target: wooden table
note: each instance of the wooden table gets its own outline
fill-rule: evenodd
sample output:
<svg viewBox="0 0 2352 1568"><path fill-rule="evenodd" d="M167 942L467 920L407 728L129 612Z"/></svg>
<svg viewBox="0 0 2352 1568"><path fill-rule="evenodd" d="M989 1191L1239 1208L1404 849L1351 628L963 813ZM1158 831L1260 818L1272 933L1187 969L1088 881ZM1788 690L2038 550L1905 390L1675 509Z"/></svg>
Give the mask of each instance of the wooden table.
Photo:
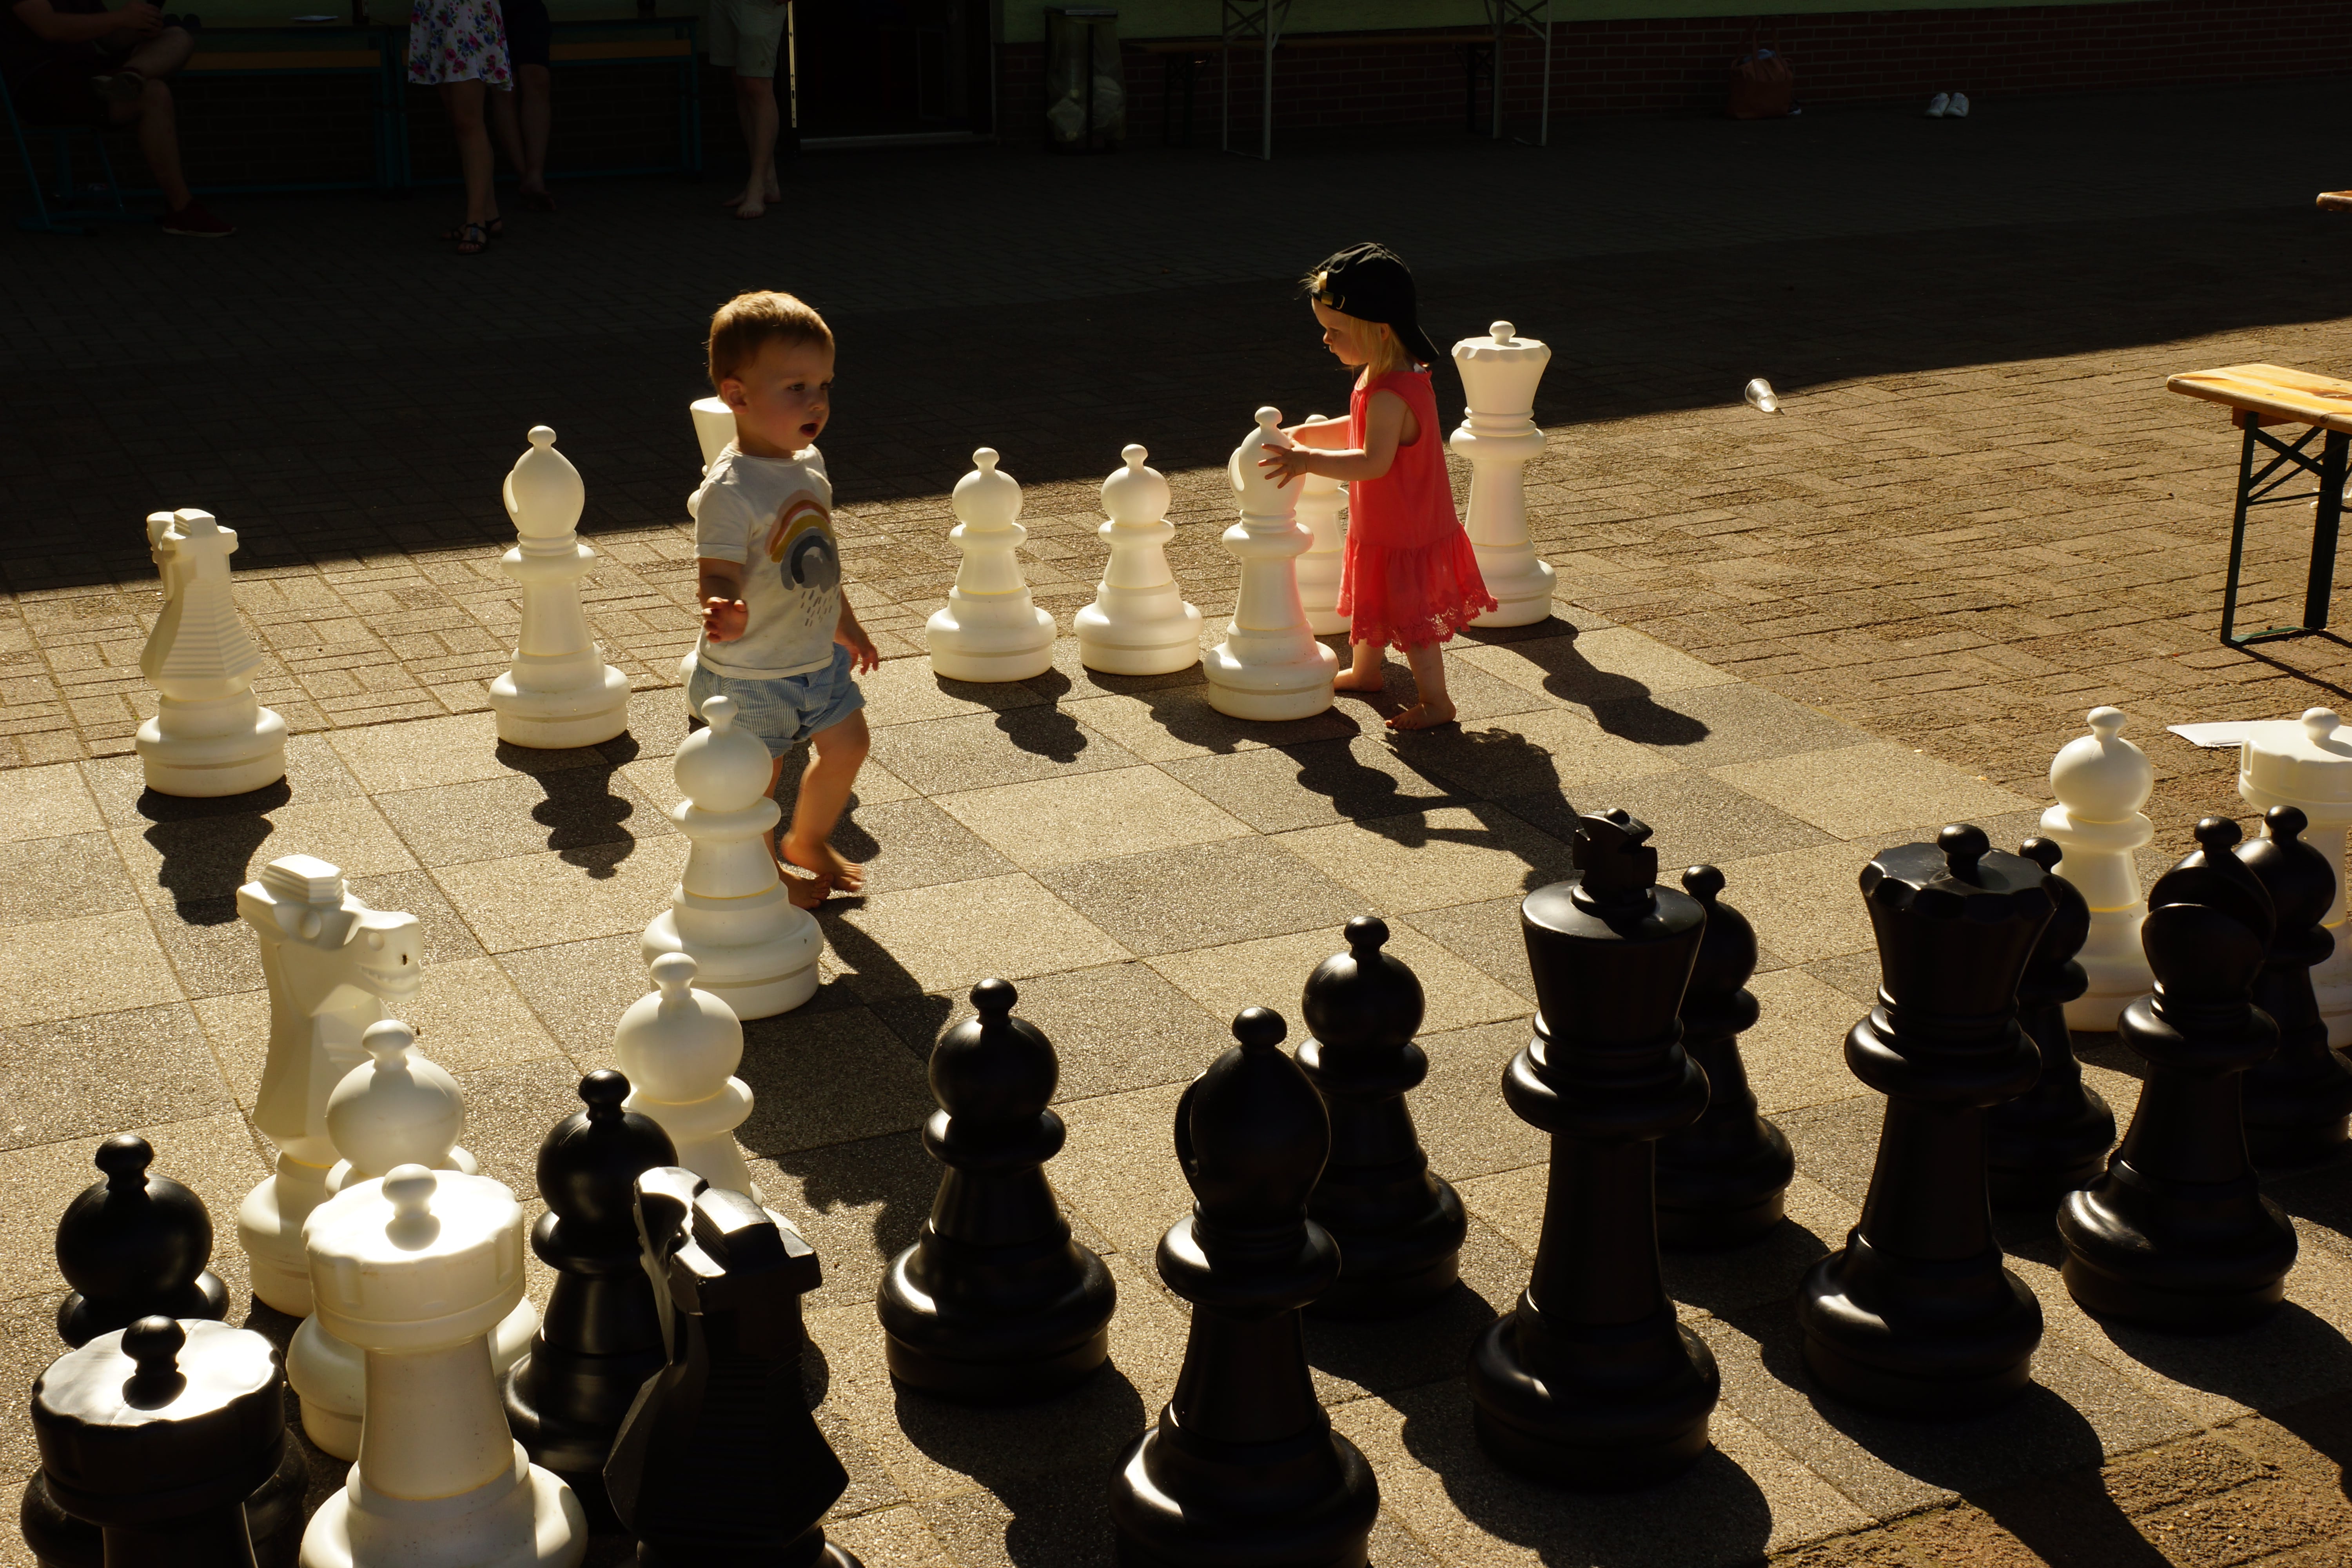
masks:
<svg viewBox="0 0 2352 1568"><path fill-rule="evenodd" d="M2352 430L2352 383L2263 363L2173 375L2166 383L2170 391L2223 405L2231 410L2231 422L2243 435L2221 632L2225 646L2238 647L2323 630L2327 623ZM2316 501L2303 623L2241 635L2233 629L2249 508L2307 500ZM2292 444L2266 433L2264 426L2299 425L2305 428ZM2280 492L2300 473L2316 477L2317 491ZM2274 456L2257 472L2253 465L2258 445Z"/></svg>

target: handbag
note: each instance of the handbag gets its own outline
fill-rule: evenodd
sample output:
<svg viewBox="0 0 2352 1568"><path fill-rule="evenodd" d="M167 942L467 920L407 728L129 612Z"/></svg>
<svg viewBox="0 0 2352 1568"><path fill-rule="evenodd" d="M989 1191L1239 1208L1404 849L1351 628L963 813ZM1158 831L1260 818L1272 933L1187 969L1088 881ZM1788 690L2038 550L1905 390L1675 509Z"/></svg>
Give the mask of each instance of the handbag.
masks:
<svg viewBox="0 0 2352 1568"><path fill-rule="evenodd" d="M1795 73L1787 57L1777 50L1759 46L1759 30L1752 28L1748 51L1732 66L1727 110L1733 119L1748 120L1786 117L1793 110Z"/></svg>

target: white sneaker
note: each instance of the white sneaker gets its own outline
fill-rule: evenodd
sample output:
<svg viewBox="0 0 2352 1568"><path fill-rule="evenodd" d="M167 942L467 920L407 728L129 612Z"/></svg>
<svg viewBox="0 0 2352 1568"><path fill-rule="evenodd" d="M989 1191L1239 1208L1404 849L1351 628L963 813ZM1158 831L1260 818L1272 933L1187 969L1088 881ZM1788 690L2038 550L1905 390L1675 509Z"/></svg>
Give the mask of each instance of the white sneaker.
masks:
<svg viewBox="0 0 2352 1568"><path fill-rule="evenodd" d="M1932 98L1926 110L1927 118L1942 118L1948 113L1951 99L1949 94L1939 92Z"/></svg>
<svg viewBox="0 0 2352 1568"><path fill-rule="evenodd" d="M1969 111L1969 100L1964 93L1955 93L1950 96L1946 111L1946 117L1958 118L1966 118Z"/></svg>

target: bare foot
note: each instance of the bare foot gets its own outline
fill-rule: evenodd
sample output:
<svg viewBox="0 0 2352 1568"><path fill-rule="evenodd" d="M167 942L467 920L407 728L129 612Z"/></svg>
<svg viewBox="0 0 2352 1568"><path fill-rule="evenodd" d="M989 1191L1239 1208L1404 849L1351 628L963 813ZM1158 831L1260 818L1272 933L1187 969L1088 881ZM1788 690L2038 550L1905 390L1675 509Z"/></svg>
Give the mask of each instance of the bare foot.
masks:
<svg viewBox="0 0 2352 1568"><path fill-rule="evenodd" d="M751 192L748 185L720 201L718 205L724 208L737 208L751 198ZM781 200L781 185L772 185L766 188L762 201L767 202L776 202Z"/></svg>
<svg viewBox="0 0 2352 1568"><path fill-rule="evenodd" d="M763 201L759 199L747 199L736 207L734 216L740 220L750 220L764 216L765 205Z"/></svg>
<svg viewBox="0 0 2352 1568"><path fill-rule="evenodd" d="M1367 675L1360 676L1352 669L1341 671L1334 680L1334 689L1339 691L1381 691L1384 685L1384 671L1376 670Z"/></svg>
<svg viewBox="0 0 2352 1568"><path fill-rule="evenodd" d="M866 879L863 868L845 860L827 843L811 848L786 841L782 846L781 858L785 863L811 873L832 889L852 896L861 891Z"/></svg>
<svg viewBox="0 0 2352 1568"><path fill-rule="evenodd" d="M1424 730L1454 721L1456 714L1455 706L1449 701L1432 702L1425 700L1387 719L1387 727L1402 731Z"/></svg>
<svg viewBox="0 0 2352 1568"><path fill-rule="evenodd" d="M833 891L830 878L796 874L798 868L786 869L786 863L779 862L779 876L786 889L790 902L796 908L813 910L820 906Z"/></svg>

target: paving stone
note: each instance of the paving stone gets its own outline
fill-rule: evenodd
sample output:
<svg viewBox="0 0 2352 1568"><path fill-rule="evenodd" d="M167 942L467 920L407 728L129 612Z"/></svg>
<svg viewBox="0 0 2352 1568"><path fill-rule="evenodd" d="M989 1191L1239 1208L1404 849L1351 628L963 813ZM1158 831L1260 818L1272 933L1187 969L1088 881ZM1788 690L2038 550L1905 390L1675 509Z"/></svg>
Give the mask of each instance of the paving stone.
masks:
<svg viewBox="0 0 2352 1568"><path fill-rule="evenodd" d="M0 1099L8 1106L0 1126L0 1147L16 1148L68 1139L100 1140L126 1126L167 1124L235 1110L203 1032L186 1004L174 1004L47 1023L23 1023L0 1031Z"/></svg>
<svg viewBox="0 0 2352 1568"><path fill-rule="evenodd" d="M1039 873L1039 881L1132 952L1143 957L1314 929L1337 931L1363 908L1361 898L1255 835L1145 852L1096 858Z"/></svg>
<svg viewBox="0 0 2352 1568"><path fill-rule="evenodd" d="M537 775L517 774L375 795L375 805L422 866L438 867L549 850L563 851L625 844L676 832L667 816L608 763L592 763Z"/></svg>
<svg viewBox="0 0 2352 1568"><path fill-rule="evenodd" d="M1250 836L1251 826L1221 810L1159 769L1146 765L939 795L936 804L1021 868L1036 872L1126 853L1162 850Z"/></svg>
<svg viewBox="0 0 2352 1568"><path fill-rule="evenodd" d="M1348 739L1309 742L1161 763L1164 771L1261 833L1276 833L1366 817L1381 817L1463 798L1463 791L1416 768L1408 754L1381 738L1365 734Z"/></svg>

